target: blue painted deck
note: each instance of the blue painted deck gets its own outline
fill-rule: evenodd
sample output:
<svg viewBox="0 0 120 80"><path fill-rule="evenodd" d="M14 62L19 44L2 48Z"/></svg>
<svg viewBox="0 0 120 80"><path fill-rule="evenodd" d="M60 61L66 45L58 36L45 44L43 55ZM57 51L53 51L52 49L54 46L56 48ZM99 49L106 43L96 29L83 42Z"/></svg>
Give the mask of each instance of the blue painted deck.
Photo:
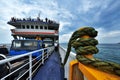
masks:
<svg viewBox="0 0 120 80"><path fill-rule="evenodd" d="M63 75L64 75L63 71L63 67L62 69L61 66L59 65L61 65L60 61L60 57L58 52L54 51L50 57L48 59L43 66L40 67L38 72L33 79L34 80L64 80Z"/></svg>

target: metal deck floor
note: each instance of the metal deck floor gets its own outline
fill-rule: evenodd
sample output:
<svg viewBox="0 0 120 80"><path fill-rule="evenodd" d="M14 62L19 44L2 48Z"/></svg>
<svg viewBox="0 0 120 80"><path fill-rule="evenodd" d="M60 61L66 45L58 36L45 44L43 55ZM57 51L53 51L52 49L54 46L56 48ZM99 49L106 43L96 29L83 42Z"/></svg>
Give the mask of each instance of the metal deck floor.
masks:
<svg viewBox="0 0 120 80"><path fill-rule="evenodd" d="M34 78L33 76L33 80L64 80L64 79L63 76L64 78L63 74L64 76L63 68L61 68L60 64L61 66L60 60L60 56L58 52L54 51L52 54L47 60L44 64L44 65L40 67L38 72L35 76Z"/></svg>

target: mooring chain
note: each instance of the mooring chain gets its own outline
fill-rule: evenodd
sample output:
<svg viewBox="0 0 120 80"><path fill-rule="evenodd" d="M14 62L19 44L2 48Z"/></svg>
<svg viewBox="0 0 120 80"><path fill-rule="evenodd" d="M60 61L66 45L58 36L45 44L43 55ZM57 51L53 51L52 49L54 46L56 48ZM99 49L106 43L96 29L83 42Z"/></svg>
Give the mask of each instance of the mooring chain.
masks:
<svg viewBox="0 0 120 80"><path fill-rule="evenodd" d="M120 64L119 64L112 62L108 62L99 60L95 58L87 58L85 55L95 54L98 53L99 50L98 49L96 46L98 43L98 41L94 38L96 37L98 32L93 28L91 27L86 27L82 28L74 32L71 37L69 41L66 55L64 61L64 65L66 64L69 54L71 50L71 47L75 48L76 54L77 54L76 57L77 60L84 64L98 69L103 71L115 74L120 76ZM82 36L90 36L86 38L85 38Z"/></svg>

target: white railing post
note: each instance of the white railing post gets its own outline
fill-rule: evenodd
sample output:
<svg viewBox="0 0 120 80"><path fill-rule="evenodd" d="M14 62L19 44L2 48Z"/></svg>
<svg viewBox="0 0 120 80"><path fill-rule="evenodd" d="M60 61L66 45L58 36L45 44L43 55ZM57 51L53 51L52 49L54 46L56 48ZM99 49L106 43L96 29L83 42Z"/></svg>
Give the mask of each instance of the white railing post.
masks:
<svg viewBox="0 0 120 80"><path fill-rule="evenodd" d="M30 54L29 57L29 80L32 80L32 76L31 78L32 72L32 54Z"/></svg>
<svg viewBox="0 0 120 80"><path fill-rule="evenodd" d="M49 52L51 56L51 48L53 47L49 48Z"/></svg>
<svg viewBox="0 0 120 80"><path fill-rule="evenodd" d="M6 80L4 78L2 79L0 79L1 80Z"/></svg>
<svg viewBox="0 0 120 80"><path fill-rule="evenodd" d="M29 62L22 66L16 69L2 78L0 80L4 80L8 77L10 76L24 67L24 66L29 65L29 68L22 76L28 72L29 72L29 78L27 79L32 80L32 66L33 68L32 63L32 54L36 53L37 52L41 52L42 50L42 54L39 55L42 55L42 63L43 65L45 61L44 57L45 59L45 52L43 51L47 51L47 59L53 50L55 48L53 47L49 47L47 48L34 51L24 54L15 56L9 58L3 59L5 60L0 60L0 65L3 64L7 63L14 60L27 56L29 57ZM21 77L18 78L18 79L19 80Z"/></svg>
<svg viewBox="0 0 120 80"><path fill-rule="evenodd" d="M49 48L47 48L47 59L49 56L49 50L48 52Z"/></svg>
<svg viewBox="0 0 120 80"><path fill-rule="evenodd" d="M42 51L42 64L44 64L44 48Z"/></svg>

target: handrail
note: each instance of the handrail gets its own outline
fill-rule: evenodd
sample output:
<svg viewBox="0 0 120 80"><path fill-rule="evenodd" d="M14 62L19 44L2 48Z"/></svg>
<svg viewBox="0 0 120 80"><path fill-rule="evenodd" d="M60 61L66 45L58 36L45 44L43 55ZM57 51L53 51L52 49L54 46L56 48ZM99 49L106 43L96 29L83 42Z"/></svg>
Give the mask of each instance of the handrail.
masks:
<svg viewBox="0 0 120 80"><path fill-rule="evenodd" d="M69 67L70 65L69 70L70 68L69 75L69 80L87 80L85 79L90 80L120 80L120 76L119 76L112 74L104 72L89 66L85 65L81 63L77 60L73 60L71 61Z"/></svg>
<svg viewBox="0 0 120 80"><path fill-rule="evenodd" d="M68 49L63 48L65 47L60 46L59 47L65 54L62 54L60 53L62 57L62 63L64 58L67 50ZM70 59L72 59L73 60L77 58L75 57L76 55L77 54L71 51L70 53L70 57L69 55ZM64 56L63 57L63 55L64 55Z"/></svg>
<svg viewBox="0 0 120 80"><path fill-rule="evenodd" d="M70 54L69 58L68 59L67 63L64 67L65 73L65 79L66 77L68 80L69 76L68 78L69 72L68 74L69 70L69 65L70 61L75 60L77 58L75 56L77 55L71 51ZM59 48L59 52L62 60L62 64L63 63L67 49L66 49L60 45Z"/></svg>
<svg viewBox="0 0 120 80"><path fill-rule="evenodd" d="M47 59L50 54L51 56L51 52L54 50L54 46L52 47L45 48L43 49L37 50L30 52L29 52L25 54L14 56L9 58L3 59L5 60L0 60L0 65L3 64L4 64L17 59L28 56L29 57L29 61L25 64L21 66L15 70L8 74L2 78L0 80L4 80L8 77L16 72L24 67L29 64L29 66L28 70L23 73L25 75L29 70L29 80L32 80L32 75L33 71L32 73L32 67L35 65L32 65L32 61L35 59L32 59L32 54L34 54L34 53L42 51L42 54L39 55L39 57L42 56L42 58L38 60L42 60L41 64L44 64L45 59ZM18 79L16 80L18 80L22 77L21 76L24 76L22 75L18 77ZM43 51L47 50L46 51L46 52ZM37 56L36 60L38 58ZM45 56L45 54L46 54L46 55ZM38 61L37 60L37 62L38 62Z"/></svg>
<svg viewBox="0 0 120 80"><path fill-rule="evenodd" d="M8 58L5 59L0 61L0 65L14 60L24 57L37 52L43 51L45 49L42 49L38 50L26 53L27 54L18 55Z"/></svg>

